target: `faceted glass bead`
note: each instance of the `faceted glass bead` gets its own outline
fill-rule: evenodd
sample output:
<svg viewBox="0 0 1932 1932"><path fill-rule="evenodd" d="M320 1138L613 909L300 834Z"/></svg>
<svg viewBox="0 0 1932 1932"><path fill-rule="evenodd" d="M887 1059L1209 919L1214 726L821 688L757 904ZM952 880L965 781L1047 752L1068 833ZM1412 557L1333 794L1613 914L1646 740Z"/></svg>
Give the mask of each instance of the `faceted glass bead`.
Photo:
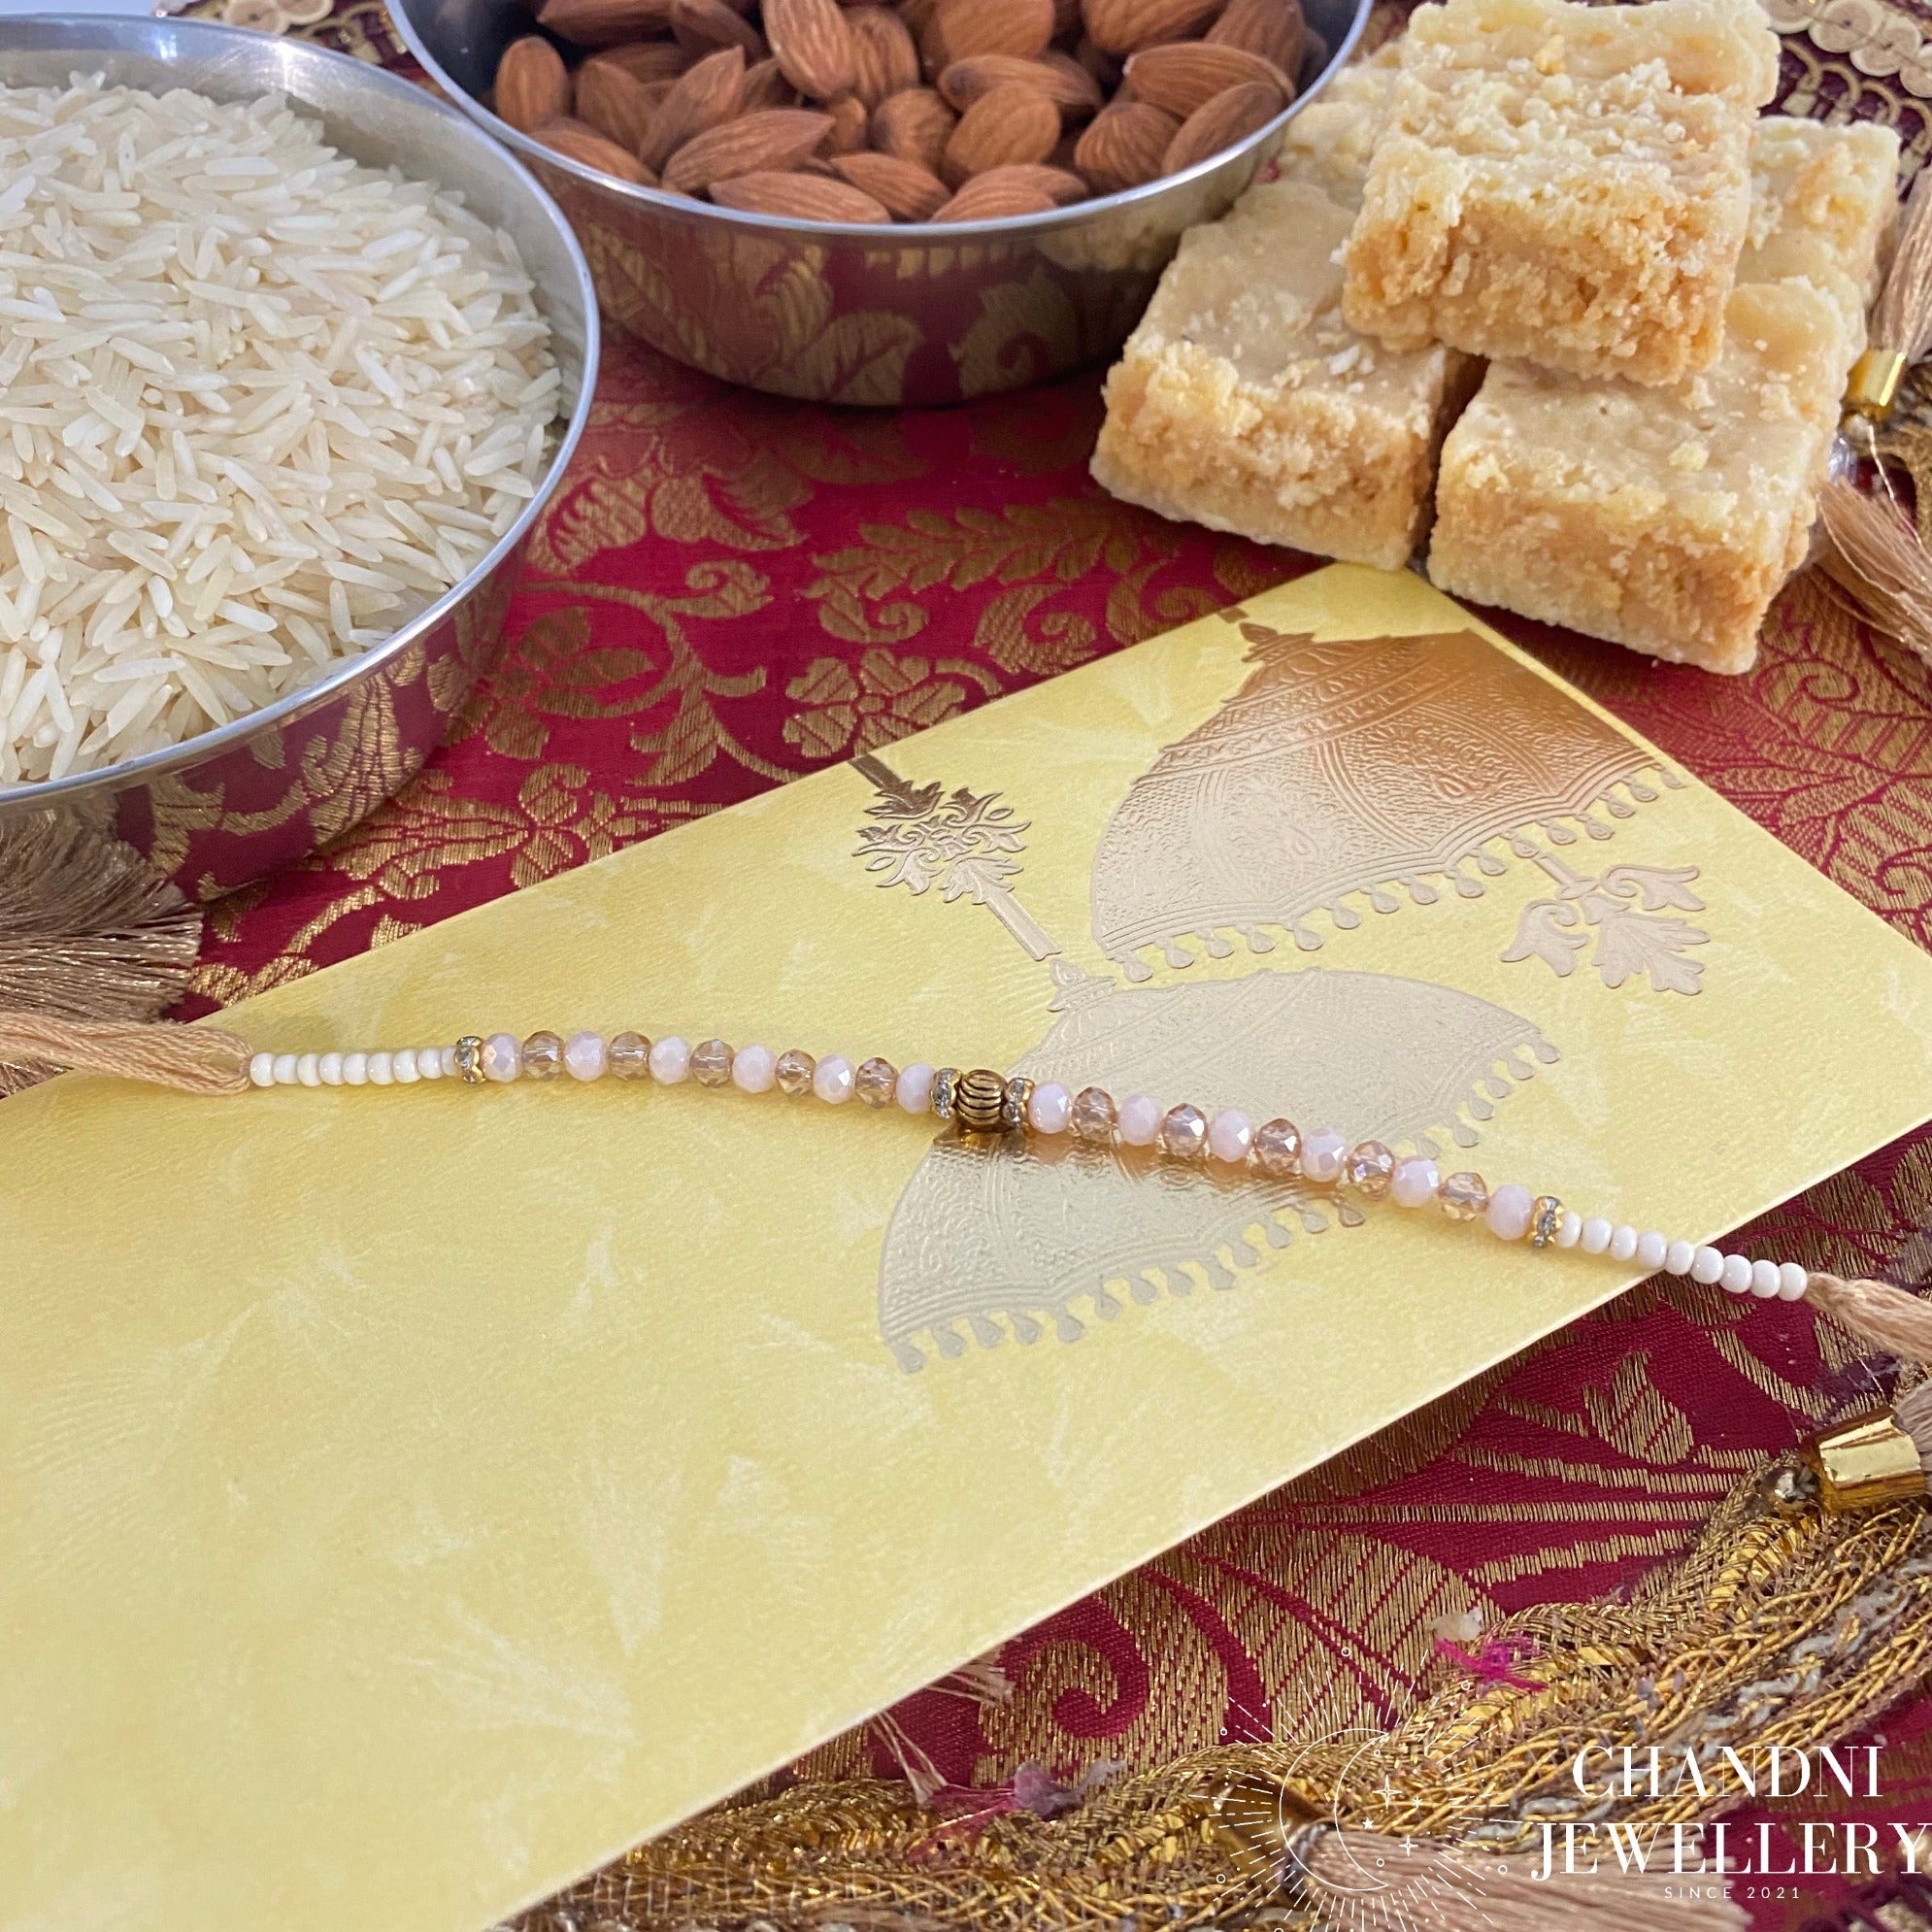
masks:
<svg viewBox="0 0 1932 1932"><path fill-rule="evenodd" d="M1117 1110L1113 1097L1105 1090L1089 1085L1080 1091L1072 1101L1071 1117L1072 1130L1081 1141L1097 1144L1111 1144L1117 1119Z"/></svg>
<svg viewBox="0 0 1932 1932"><path fill-rule="evenodd" d="M788 1096L796 1097L811 1091L816 1064L814 1056L794 1048L780 1054L776 1067L776 1081L781 1090Z"/></svg>
<svg viewBox="0 0 1932 1932"><path fill-rule="evenodd" d="M714 1088L722 1086L730 1082L734 1051L730 1045L719 1039L705 1040L692 1049L689 1061L689 1073L701 1085Z"/></svg>
<svg viewBox="0 0 1932 1932"><path fill-rule="evenodd" d="M1386 1197L1390 1189L1395 1166L1393 1151L1382 1143L1371 1141L1352 1148L1345 1160L1344 1177L1346 1183L1368 1199L1377 1200Z"/></svg>
<svg viewBox="0 0 1932 1932"><path fill-rule="evenodd" d="M538 1081L555 1080L563 1070L563 1041L552 1031L539 1031L527 1037L522 1046L522 1077Z"/></svg>
<svg viewBox="0 0 1932 1932"><path fill-rule="evenodd" d="M1183 1103L1169 1110L1162 1119L1159 1132L1160 1145L1164 1152L1173 1158L1194 1158L1205 1149L1208 1132L1208 1121L1202 1110Z"/></svg>
<svg viewBox="0 0 1932 1932"><path fill-rule="evenodd" d="M862 1061L855 1074L855 1092L863 1104L873 1108L882 1108L893 1102L897 1086L898 1071L889 1060L875 1056Z"/></svg>
<svg viewBox="0 0 1932 1932"><path fill-rule="evenodd" d="M1284 1118L1277 1118L1266 1123L1254 1132L1252 1147L1252 1158L1261 1171L1274 1178L1290 1178L1299 1173L1302 1142L1298 1127Z"/></svg>
<svg viewBox="0 0 1932 1932"><path fill-rule="evenodd" d="M1448 1217L1456 1221L1469 1221L1483 1214L1488 1206L1489 1193L1486 1183L1481 1176L1471 1172L1460 1172L1447 1177L1441 1184L1440 1197L1443 1211Z"/></svg>
<svg viewBox="0 0 1932 1932"><path fill-rule="evenodd" d="M613 1037L608 1045L608 1067L611 1074L618 1079L636 1081L648 1078L650 1041L633 1031L623 1031Z"/></svg>

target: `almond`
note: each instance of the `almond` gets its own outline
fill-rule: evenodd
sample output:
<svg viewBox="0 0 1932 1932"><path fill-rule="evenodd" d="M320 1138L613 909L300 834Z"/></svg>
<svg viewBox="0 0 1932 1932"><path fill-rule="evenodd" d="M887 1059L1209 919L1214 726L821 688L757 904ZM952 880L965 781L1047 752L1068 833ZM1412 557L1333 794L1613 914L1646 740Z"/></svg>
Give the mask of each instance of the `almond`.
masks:
<svg viewBox="0 0 1932 1932"><path fill-rule="evenodd" d="M848 8L845 17L852 37L854 56L854 91L870 111L892 93L919 85L921 71L916 45L903 18L885 7L868 4Z"/></svg>
<svg viewBox="0 0 1932 1932"><path fill-rule="evenodd" d="M800 220L877 224L891 220L887 210L877 199L846 182L791 172L759 171L711 183L711 199L719 206Z"/></svg>
<svg viewBox="0 0 1932 1932"><path fill-rule="evenodd" d="M869 132L869 116L863 103L855 94L847 94L828 104L824 111L833 122L822 151L828 156L848 154L867 148Z"/></svg>
<svg viewBox="0 0 1932 1932"><path fill-rule="evenodd" d="M1112 193L1154 180L1161 174L1164 154L1182 126L1175 117L1143 102L1115 102L1096 117L1079 141L1074 156L1078 170L1099 193Z"/></svg>
<svg viewBox="0 0 1932 1932"><path fill-rule="evenodd" d="M940 171L944 179L955 187L972 176L1005 164L1045 161L1060 138L1059 111L1046 94L1033 86L1008 83L981 97L964 114L948 141Z"/></svg>
<svg viewBox="0 0 1932 1932"><path fill-rule="evenodd" d="M1258 130L1282 111L1283 101L1278 88L1267 83L1247 83L1224 90L1189 116L1176 134L1163 156L1162 174L1178 173L1231 147Z"/></svg>
<svg viewBox="0 0 1932 1932"><path fill-rule="evenodd" d="M769 108L797 106L798 95L775 59L767 58L749 68L745 74L740 108L746 112Z"/></svg>
<svg viewBox="0 0 1932 1932"><path fill-rule="evenodd" d="M1050 212L1056 205L1052 197L1038 185L1015 178L1016 170L997 167L971 179L931 217L937 222L958 222L987 220Z"/></svg>
<svg viewBox="0 0 1932 1932"><path fill-rule="evenodd" d="M776 109L748 114L699 134L679 149L666 164L662 174L667 186L694 193L716 182L767 172L783 172L816 151L831 130L830 117L803 110Z"/></svg>
<svg viewBox="0 0 1932 1932"><path fill-rule="evenodd" d="M591 59L579 70L575 94L577 117L630 152L642 155L650 138L656 109L675 91L675 84L658 96L651 89L664 83L648 83L637 80L618 66Z"/></svg>
<svg viewBox="0 0 1932 1932"><path fill-rule="evenodd" d="M850 28L836 0L765 0L763 15L765 33L783 71L804 96L826 102L852 89L856 77L856 52Z"/></svg>
<svg viewBox="0 0 1932 1932"><path fill-rule="evenodd" d="M936 175L941 167L947 144L957 118L936 90L916 87L891 95L874 111L871 127L872 145L881 151L915 162Z"/></svg>
<svg viewBox="0 0 1932 1932"><path fill-rule="evenodd" d="M746 70L744 50L733 45L705 56L679 79L659 105L637 150L646 165L661 171L673 152L696 136L738 116L742 108Z"/></svg>
<svg viewBox="0 0 1932 1932"><path fill-rule="evenodd" d="M1054 27L1053 0L939 0L932 26L943 56L941 66L981 53L1003 53L1019 57L1034 57L1046 51L1052 39Z"/></svg>
<svg viewBox="0 0 1932 1932"><path fill-rule="evenodd" d="M986 173L1000 177L1001 182L1011 186L1035 190L1048 196L1054 205L1066 205L1085 199L1091 191L1079 174L1057 166L1041 164L1012 164ZM983 174L974 180L985 180Z"/></svg>
<svg viewBox="0 0 1932 1932"><path fill-rule="evenodd" d="M997 54L974 55L952 63L939 76L938 88L950 105L961 111L1001 84L1028 84L1046 93L1063 115L1084 118L1098 112L1103 104L1102 92L1090 74L1067 55L1051 50L1035 60Z"/></svg>
<svg viewBox="0 0 1932 1932"><path fill-rule="evenodd" d="M1223 0L1082 0L1086 29L1100 49L1122 55L1155 44L1185 39L1195 34L1218 13Z"/></svg>
<svg viewBox="0 0 1932 1932"><path fill-rule="evenodd" d="M917 163L884 153L865 151L839 155L831 164L840 177L873 197L896 219L915 222L928 220L949 198L949 189L939 178Z"/></svg>
<svg viewBox="0 0 1932 1932"><path fill-rule="evenodd" d="M1286 76L1269 60L1241 48L1200 42L1162 44L1136 51L1125 63L1125 78L1134 89L1134 98L1166 110L1183 120L1226 89L1249 83L1272 86L1284 107L1294 91Z"/></svg>
<svg viewBox="0 0 1932 1932"><path fill-rule="evenodd" d="M600 48L645 39L663 30L670 20L669 0L544 0L535 13L539 25L579 46Z"/></svg>
<svg viewBox="0 0 1932 1932"><path fill-rule="evenodd" d="M653 41L610 48L593 56L597 62L616 65L642 83L673 82L691 65L691 54L675 41Z"/></svg>
<svg viewBox="0 0 1932 1932"><path fill-rule="evenodd" d="M655 185L655 176L627 151L583 123L561 117L531 130L532 138L552 150L579 163L638 185Z"/></svg>
<svg viewBox="0 0 1932 1932"><path fill-rule="evenodd" d="M514 41L505 49L497 68L494 85L494 110L500 118L520 131L529 132L548 120L569 116L574 98L570 77L553 44L540 35L527 35Z"/></svg>
<svg viewBox="0 0 1932 1932"><path fill-rule="evenodd" d="M1228 0L1228 6L1207 34L1207 44L1239 48L1266 58L1293 82L1299 77L1307 31L1298 0Z"/></svg>
<svg viewBox="0 0 1932 1932"><path fill-rule="evenodd" d="M764 59L769 50L757 29L722 0L672 0L670 24L679 44L693 55L702 56L723 48L737 46L749 63Z"/></svg>

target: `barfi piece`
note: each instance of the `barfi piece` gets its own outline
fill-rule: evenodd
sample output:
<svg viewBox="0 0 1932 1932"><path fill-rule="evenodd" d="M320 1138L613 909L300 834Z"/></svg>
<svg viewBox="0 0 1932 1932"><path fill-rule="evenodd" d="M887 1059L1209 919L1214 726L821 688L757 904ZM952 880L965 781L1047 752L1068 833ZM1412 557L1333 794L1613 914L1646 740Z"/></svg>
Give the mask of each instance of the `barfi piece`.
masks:
<svg viewBox="0 0 1932 1932"><path fill-rule="evenodd" d="M1189 231L1106 386L1107 412L1091 469L1111 493L1169 516L1332 557L1393 569L1405 563L1422 534L1440 439L1481 373L1469 359L1434 345L1400 353L1360 338L1342 319L1340 252L1393 80L1392 64L1383 60L1349 69L1291 122L1278 181L1251 187L1220 222Z"/></svg>
<svg viewBox="0 0 1932 1932"><path fill-rule="evenodd" d="M1398 84L1347 250L1345 314L1351 326L1403 350L1432 339L1485 357L1526 359L1580 374L1664 384L1714 363L1751 208L1749 152L1754 110L1773 95L1778 46L1757 0L1652 0L1652 5L1593 7L1565 0L1449 0L1412 15Z"/></svg>
<svg viewBox="0 0 1932 1932"><path fill-rule="evenodd" d="M1843 372L1845 319L1834 300L1802 279L1738 286L1727 307L1723 348L1715 367L1668 389L1585 380L1521 363L1496 364L1443 447L1429 575L1446 591L1715 672L1745 672L1755 660L1759 621L1792 566L1793 532L1810 522L1819 449L1835 427Z"/></svg>

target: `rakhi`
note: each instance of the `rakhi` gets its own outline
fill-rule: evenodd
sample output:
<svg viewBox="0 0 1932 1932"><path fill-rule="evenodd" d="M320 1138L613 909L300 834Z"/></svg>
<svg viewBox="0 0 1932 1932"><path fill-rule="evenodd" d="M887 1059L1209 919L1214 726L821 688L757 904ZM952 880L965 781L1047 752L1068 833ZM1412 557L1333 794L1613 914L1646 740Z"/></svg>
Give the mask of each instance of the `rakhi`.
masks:
<svg viewBox="0 0 1932 1932"><path fill-rule="evenodd" d="M653 1040L636 1031L466 1035L450 1045L374 1050L267 1051L211 1026L71 1021L21 1011L0 1014L0 1059L138 1079L201 1094L239 1094L279 1087L386 1087L449 1079L471 1086L605 1079L783 1096L927 1116L992 1147L1014 1134L1132 1151L1234 1176L1245 1169L1275 1181L1293 1180L1417 1213L1433 1209L1449 1224L1476 1224L1505 1243L1597 1255L1758 1299L1809 1300L1863 1340L1903 1358L1932 1365L1932 1305L1890 1284L1748 1255L1576 1211L1555 1195L1511 1182L1493 1187L1475 1171L1443 1174L1436 1160L1323 1125L1305 1130L1283 1116L1257 1125L1237 1110L1180 1104L975 1069L831 1055L671 1036Z"/></svg>

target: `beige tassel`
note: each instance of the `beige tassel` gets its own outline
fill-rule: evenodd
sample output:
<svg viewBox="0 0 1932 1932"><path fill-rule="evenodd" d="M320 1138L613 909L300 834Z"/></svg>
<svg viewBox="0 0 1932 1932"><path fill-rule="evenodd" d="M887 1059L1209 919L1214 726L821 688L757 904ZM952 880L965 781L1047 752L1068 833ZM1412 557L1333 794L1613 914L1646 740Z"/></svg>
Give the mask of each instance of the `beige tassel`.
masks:
<svg viewBox="0 0 1932 1932"><path fill-rule="evenodd" d="M73 823L43 816L0 827L0 1012L34 1012L70 1019L150 1020L185 992L201 941L201 914L128 847ZM0 1095L46 1075L0 1049Z"/></svg>
<svg viewBox="0 0 1932 1932"><path fill-rule="evenodd" d="M1832 479L1820 490L1818 510L1829 544L1820 561L1830 579L1874 628L1907 646L1932 665L1932 561L1903 509L1888 492L1882 497L1869 497L1845 481Z"/></svg>
<svg viewBox="0 0 1932 1932"><path fill-rule="evenodd" d="M89 1072L150 1083L200 1095L226 1095L249 1091L251 1047L238 1036L211 1028L155 1022L76 1020L27 1011L0 1012L0 1060L36 1069L36 1079L59 1071Z"/></svg>
<svg viewBox="0 0 1932 1932"><path fill-rule="evenodd" d="M1906 1361L1932 1368L1932 1302L1893 1285L1864 1278L1843 1279L1821 1271L1810 1274L1806 1298L1861 1343Z"/></svg>
<svg viewBox="0 0 1932 1932"><path fill-rule="evenodd" d="M1908 201L1887 279L1874 309L1869 338L1881 352L1895 351L1909 364L1918 361L1932 346L1932 170L1921 170Z"/></svg>

